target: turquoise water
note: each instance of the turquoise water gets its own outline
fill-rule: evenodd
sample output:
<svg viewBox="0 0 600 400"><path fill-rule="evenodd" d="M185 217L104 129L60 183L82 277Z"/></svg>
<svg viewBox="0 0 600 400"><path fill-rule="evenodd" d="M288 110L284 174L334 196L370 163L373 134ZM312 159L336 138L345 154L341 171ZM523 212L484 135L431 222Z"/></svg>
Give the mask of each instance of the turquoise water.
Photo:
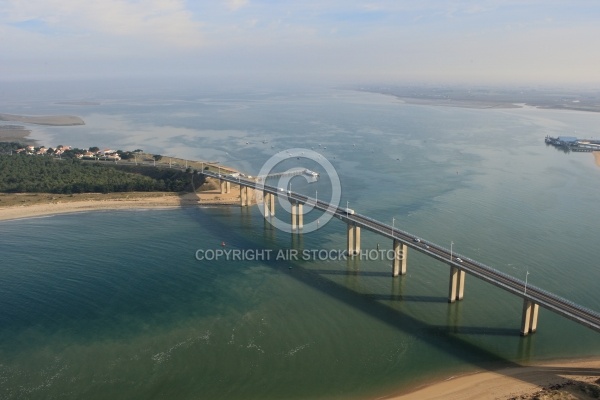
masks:
<svg viewBox="0 0 600 400"><path fill-rule="evenodd" d="M294 236L268 227L255 207L83 213L0 223L0 391L2 398L68 398L345 399L374 397L466 371L559 358L600 356L599 334L541 309L538 333L526 338L518 337L521 301L468 275L465 299L458 304L447 304L448 266L409 251L407 276L391 279L387 260L339 260L197 261L196 250L220 249L223 240L230 249L312 250L345 248L345 227L336 220L309 234ZM353 208L415 234L464 254L524 280L527 270L529 283L600 311L596 254L600 218L595 209L600 193L600 170L591 154L565 154L543 144L545 134L598 137L599 114L528 109L485 110L405 105L387 96L334 90L311 93L226 94L195 92L156 94L152 97L124 97L117 92L101 99L101 106L66 106L39 99L37 103L14 101L2 105L4 112L26 114L32 103L42 113L70 113L84 117L86 127L33 128L44 142L86 147L93 145L143 149L157 153L215 160L255 173L274 151L295 147L315 148L335 166L342 181L342 200ZM326 176L316 184L293 179L294 190L323 198L330 195ZM379 237L363 231L362 248L390 247ZM302 167L319 168L305 161Z"/></svg>

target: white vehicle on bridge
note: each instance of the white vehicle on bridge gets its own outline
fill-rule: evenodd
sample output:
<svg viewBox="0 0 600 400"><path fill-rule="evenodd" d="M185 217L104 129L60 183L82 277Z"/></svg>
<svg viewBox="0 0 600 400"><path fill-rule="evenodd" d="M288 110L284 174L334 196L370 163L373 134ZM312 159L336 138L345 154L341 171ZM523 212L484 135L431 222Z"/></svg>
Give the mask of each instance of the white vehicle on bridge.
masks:
<svg viewBox="0 0 600 400"><path fill-rule="evenodd" d="M356 212L354 210L349 208L346 208L343 210L347 213L346 214L352 215Z"/></svg>

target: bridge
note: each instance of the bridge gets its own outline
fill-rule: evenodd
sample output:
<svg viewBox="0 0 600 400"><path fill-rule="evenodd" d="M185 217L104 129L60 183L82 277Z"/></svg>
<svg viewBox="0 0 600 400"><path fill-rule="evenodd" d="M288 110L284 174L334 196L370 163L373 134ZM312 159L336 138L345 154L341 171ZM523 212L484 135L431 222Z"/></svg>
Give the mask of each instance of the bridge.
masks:
<svg viewBox="0 0 600 400"><path fill-rule="evenodd" d="M287 171L286 172L276 173L269 174L265 176L257 176L257 179L262 181L266 181L268 179L280 177L287 177L303 175L305 170L304 168L295 168Z"/></svg>
<svg viewBox="0 0 600 400"><path fill-rule="evenodd" d="M225 175L203 170L204 175L221 180L221 191L225 193L231 191L231 183L239 185L240 191L240 201L242 206L250 205L251 190L262 192L265 219L276 214L274 196L284 196L291 204L292 229L300 233L303 227L303 217L302 206L306 204L330 214L347 224L347 250L350 257L360 253L360 237L362 228L391 240L395 256L392 265L392 277L406 274L408 247L449 265L450 270L448 302L452 303L464 299L465 277L467 273L504 290L523 299L523 304L520 335L525 336L537 330L538 312L541 306L562 316L594 330L600 333L600 313L548 292L463 255L457 254L448 249L366 216L332 204L294 192L271 186L238 176Z"/></svg>

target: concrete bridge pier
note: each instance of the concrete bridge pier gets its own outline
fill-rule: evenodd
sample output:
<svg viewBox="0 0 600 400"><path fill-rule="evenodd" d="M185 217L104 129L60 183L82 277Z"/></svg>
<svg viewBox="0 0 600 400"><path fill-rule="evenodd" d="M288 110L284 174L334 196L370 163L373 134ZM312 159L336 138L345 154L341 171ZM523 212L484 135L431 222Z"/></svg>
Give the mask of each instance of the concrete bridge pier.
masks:
<svg viewBox="0 0 600 400"><path fill-rule="evenodd" d="M303 204L302 204L298 202L291 202L291 219L292 231L298 230L298 231L303 228Z"/></svg>
<svg viewBox="0 0 600 400"><path fill-rule="evenodd" d="M263 215L266 217L270 216L269 215L269 211L268 198L266 193L263 193Z"/></svg>
<svg viewBox="0 0 600 400"><path fill-rule="evenodd" d="M263 192L263 204L264 216L266 217L275 215L275 196L272 194L267 192Z"/></svg>
<svg viewBox="0 0 600 400"><path fill-rule="evenodd" d="M462 300L464 296L464 292L465 278L466 274L465 271L458 268L452 265L450 270L449 293L448 303L452 303L458 300Z"/></svg>
<svg viewBox="0 0 600 400"><path fill-rule="evenodd" d="M347 251L348 255L352 256L356 255L360 253L360 232L361 228L355 224L349 222L347 225Z"/></svg>
<svg viewBox="0 0 600 400"><path fill-rule="evenodd" d="M242 207L251 205L251 188L249 187L240 185L240 204Z"/></svg>
<svg viewBox="0 0 600 400"><path fill-rule="evenodd" d="M225 194L230 193L231 189L231 185L230 182L226 181L220 181L220 188L221 194Z"/></svg>
<svg viewBox="0 0 600 400"><path fill-rule="evenodd" d="M408 250L407 246L396 239L394 239L393 242L394 259L392 263L392 276L396 277L399 275L405 275L407 267L407 250Z"/></svg>
<svg viewBox="0 0 600 400"><path fill-rule="evenodd" d="M528 299L524 299L522 318L521 329L521 336L526 336L530 333L534 333L537 329L537 323L538 317L539 305Z"/></svg>
<svg viewBox="0 0 600 400"><path fill-rule="evenodd" d="M270 202L269 200L270 214L268 215L274 216L275 214L275 195L273 194L269 194Z"/></svg>

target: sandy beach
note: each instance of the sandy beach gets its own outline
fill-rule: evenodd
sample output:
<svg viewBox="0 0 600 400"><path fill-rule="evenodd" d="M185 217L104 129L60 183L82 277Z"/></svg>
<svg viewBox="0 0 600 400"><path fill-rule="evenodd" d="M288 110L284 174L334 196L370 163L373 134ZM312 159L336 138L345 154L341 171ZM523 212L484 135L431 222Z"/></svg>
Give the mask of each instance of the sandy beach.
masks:
<svg viewBox="0 0 600 400"><path fill-rule="evenodd" d="M213 190L204 192L179 195L175 193L136 193L91 194L71 195L36 194L0 194L0 221L52 215L92 211L138 209L155 208L159 209L183 207L195 207L207 205L218 205L239 204L239 192L235 190L228 194L221 194L217 191Z"/></svg>
<svg viewBox="0 0 600 400"><path fill-rule="evenodd" d="M487 371L456 377L450 377L440 382L435 382L407 393L406 392L380 398L388 400L469 400L492 399L584 399L600 399L600 358L553 362L533 366L512 367L491 371Z"/></svg>

